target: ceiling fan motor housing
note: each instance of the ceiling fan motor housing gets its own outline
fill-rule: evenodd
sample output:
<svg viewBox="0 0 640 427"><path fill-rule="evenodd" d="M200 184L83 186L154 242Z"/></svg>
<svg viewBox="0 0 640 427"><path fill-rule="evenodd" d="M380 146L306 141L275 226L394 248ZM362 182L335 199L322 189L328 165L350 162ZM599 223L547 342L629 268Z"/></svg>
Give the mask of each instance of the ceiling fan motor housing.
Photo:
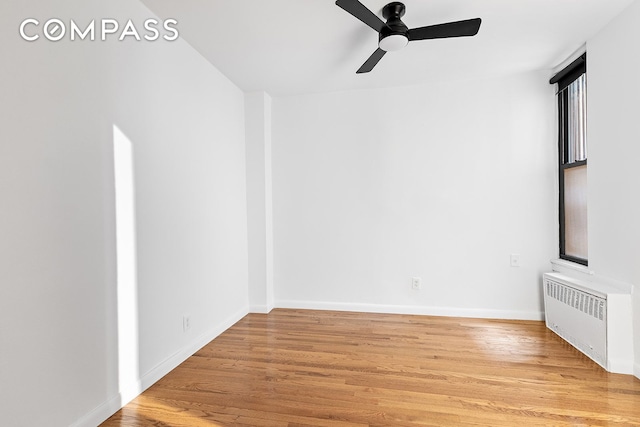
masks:
<svg viewBox="0 0 640 427"><path fill-rule="evenodd" d="M406 10L404 4L400 2L393 2L388 4L383 8L382 13L384 18L387 19L386 27L381 30L379 34L379 48L388 51L394 51L402 49L407 45L409 40L407 36L409 28L401 21L401 17L404 16Z"/></svg>

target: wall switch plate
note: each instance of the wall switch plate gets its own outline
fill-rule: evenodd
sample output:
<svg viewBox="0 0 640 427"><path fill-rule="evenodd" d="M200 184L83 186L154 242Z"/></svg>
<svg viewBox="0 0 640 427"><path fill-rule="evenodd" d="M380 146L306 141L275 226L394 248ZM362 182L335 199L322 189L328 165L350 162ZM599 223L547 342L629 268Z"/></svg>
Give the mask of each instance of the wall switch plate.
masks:
<svg viewBox="0 0 640 427"><path fill-rule="evenodd" d="M415 290L420 290L421 288L421 278L419 277L413 277L411 280L412 289Z"/></svg>
<svg viewBox="0 0 640 427"><path fill-rule="evenodd" d="M510 263L511 267L520 267L521 263L520 262L520 254L511 254L510 257Z"/></svg>
<svg viewBox="0 0 640 427"><path fill-rule="evenodd" d="M189 330L190 330L191 324L191 322L190 315L186 314L184 315L183 316L183 331L186 332Z"/></svg>

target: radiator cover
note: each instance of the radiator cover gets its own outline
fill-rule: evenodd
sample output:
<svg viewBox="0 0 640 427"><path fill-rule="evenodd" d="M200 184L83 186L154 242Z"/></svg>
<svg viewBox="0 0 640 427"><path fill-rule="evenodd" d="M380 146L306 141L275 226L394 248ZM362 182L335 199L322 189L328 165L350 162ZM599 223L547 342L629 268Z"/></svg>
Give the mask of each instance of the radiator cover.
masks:
<svg viewBox="0 0 640 427"><path fill-rule="evenodd" d="M633 350L631 300L631 292L617 289L608 285L575 279L559 273L544 273L543 278L543 289L545 309L545 321L547 327L608 371L629 374L633 372Z"/></svg>
<svg viewBox="0 0 640 427"><path fill-rule="evenodd" d="M607 297L578 289L571 285L545 276L544 284L545 316L546 326L586 355L606 369L607 359L607 330L606 326L607 312Z"/></svg>

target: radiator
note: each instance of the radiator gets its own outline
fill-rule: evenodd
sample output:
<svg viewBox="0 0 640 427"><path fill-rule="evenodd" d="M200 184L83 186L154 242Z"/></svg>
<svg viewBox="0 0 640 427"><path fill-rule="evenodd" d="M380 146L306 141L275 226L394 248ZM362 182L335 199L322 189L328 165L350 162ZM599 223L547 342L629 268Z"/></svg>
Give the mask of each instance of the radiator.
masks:
<svg viewBox="0 0 640 427"><path fill-rule="evenodd" d="M631 293L620 290L607 285L577 280L559 273L545 273L543 277L543 286L545 310L545 321L548 328L607 370L622 373L633 373L633 348L631 306Z"/></svg>

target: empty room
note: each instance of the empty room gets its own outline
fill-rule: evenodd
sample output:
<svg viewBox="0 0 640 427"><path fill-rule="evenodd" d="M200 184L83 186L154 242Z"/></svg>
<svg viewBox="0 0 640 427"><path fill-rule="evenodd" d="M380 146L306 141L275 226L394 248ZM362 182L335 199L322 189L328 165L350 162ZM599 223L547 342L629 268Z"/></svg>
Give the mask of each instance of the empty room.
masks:
<svg viewBox="0 0 640 427"><path fill-rule="evenodd" d="M640 426L640 167L640 0L246 0L3 0L0 5L2 67L0 73L0 425L9 427L180 426Z"/></svg>

